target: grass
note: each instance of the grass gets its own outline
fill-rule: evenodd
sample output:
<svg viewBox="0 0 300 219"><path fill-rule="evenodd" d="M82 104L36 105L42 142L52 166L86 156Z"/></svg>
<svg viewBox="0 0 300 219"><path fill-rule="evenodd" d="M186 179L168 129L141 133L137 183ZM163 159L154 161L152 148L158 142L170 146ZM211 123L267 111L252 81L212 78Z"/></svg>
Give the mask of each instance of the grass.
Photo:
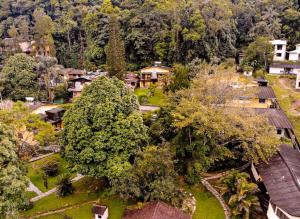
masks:
<svg viewBox="0 0 300 219"><path fill-rule="evenodd" d="M196 199L196 210L193 215L192 219L225 219L225 215L222 207L216 198L208 191L201 185L195 185L197 186L190 187L188 190L193 194Z"/></svg>
<svg viewBox="0 0 300 219"><path fill-rule="evenodd" d="M26 196L29 200L30 199L37 196L38 195L34 192L32 191L28 191L26 192Z"/></svg>
<svg viewBox="0 0 300 219"><path fill-rule="evenodd" d="M166 104L167 100L161 88L156 88L154 95L154 96L148 98L147 106L148 105L162 106ZM135 94L139 97L138 98L142 96L149 96L149 89L145 88L138 88L135 90Z"/></svg>
<svg viewBox="0 0 300 219"><path fill-rule="evenodd" d="M54 219L59 218L64 218L64 214L74 218L81 218L79 219L91 218L91 211L92 203L85 203L93 201L100 203L109 207L110 219L121 219L126 206L124 202L123 202L117 197L112 196L108 196L105 191L99 191L100 187L95 186L93 181L88 178L84 178L74 184L75 192L71 195L66 197L60 198L57 197L56 194L52 194L34 203L34 207L31 209L22 213L22 217L30 217L35 215L53 210L55 210L70 206L77 205L81 205L67 210L62 213L59 213L47 216L41 217L40 218Z"/></svg>
<svg viewBox="0 0 300 219"><path fill-rule="evenodd" d="M291 87L291 89L286 89L280 85L279 80L279 76L269 75L268 74L267 78L270 82L270 84L273 88L276 95L278 101L282 109L284 110L292 124L293 124L295 133L297 137L297 139L300 139L300 117L293 114L291 112L292 103L296 100L300 100L300 93L296 91Z"/></svg>
<svg viewBox="0 0 300 219"><path fill-rule="evenodd" d="M48 178L48 189L45 188L44 183L43 176L43 172L42 167L44 163L52 159L57 159L59 162L59 174L63 173L67 171L67 162L62 158L61 158L59 154L55 154L45 158L28 164L28 172L27 176L30 178L31 182L43 192L45 192L56 186L57 176Z"/></svg>

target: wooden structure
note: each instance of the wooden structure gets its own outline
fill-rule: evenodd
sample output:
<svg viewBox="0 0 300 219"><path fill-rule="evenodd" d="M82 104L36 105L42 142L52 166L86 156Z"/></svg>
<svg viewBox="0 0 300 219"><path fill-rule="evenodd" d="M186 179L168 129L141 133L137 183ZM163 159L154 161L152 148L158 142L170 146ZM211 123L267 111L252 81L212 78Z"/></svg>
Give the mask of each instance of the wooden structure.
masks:
<svg viewBox="0 0 300 219"><path fill-rule="evenodd" d="M140 80L140 87L144 88L145 87L149 87L150 85L151 84L155 84L162 85L163 81L170 77L171 73L171 69L167 67L161 66L159 65L161 64L157 64L151 67L148 67L141 69Z"/></svg>

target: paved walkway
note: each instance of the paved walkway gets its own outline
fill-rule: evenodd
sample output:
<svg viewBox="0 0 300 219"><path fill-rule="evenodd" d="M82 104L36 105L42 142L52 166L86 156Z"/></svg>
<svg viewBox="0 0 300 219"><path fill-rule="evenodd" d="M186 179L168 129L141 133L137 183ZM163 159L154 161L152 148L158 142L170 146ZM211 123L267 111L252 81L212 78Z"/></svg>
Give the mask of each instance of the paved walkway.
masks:
<svg viewBox="0 0 300 219"><path fill-rule="evenodd" d="M43 192L41 191L30 181L29 185L27 189L27 191L31 191L34 192L39 196L43 194Z"/></svg>
<svg viewBox="0 0 300 219"><path fill-rule="evenodd" d="M142 104L139 108L140 111L142 112L155 111L160 109L160 107L147 105L142 106Z"/></svg>
<svg viewBox="0 0 300 219"><path fill-rule="evenodd" d="M43 193L30 182L29 188L31 184L38 190L34 191L39 196L33 197L35 198L30 199L30 201L35 202L45 197L50 195L51 194L56 192L57 191L57 187L54 188L44 193ZM75 182L83 178L84 176L80 174L76 174L78 175L70 181ZM40 193L37 192L39 191Z"/></svg>

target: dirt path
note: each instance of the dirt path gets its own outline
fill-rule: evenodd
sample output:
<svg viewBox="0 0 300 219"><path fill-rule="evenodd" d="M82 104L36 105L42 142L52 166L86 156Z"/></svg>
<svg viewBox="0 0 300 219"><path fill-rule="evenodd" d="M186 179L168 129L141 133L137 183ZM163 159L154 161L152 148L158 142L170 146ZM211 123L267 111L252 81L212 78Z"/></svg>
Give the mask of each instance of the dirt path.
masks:
<svg viewBox="0 0 300 219"><path fill-rule="evenodd" d="M291 85L290 79L284 78L279 78L279 80L278 80L280 85L281 85L282 88L290 90L294 90L293 89Z"/></svg>
<svg viewBox="0 0 300 219"><path fill-rule="evenodd" d="M89 201L73 205L69 206L59 209L54 210L41 213L38 214L30 217L22 217L22 219L32 219L39 218L41 217L50 215L64 212L67 210L68 210L79 207L86 204L93 203L96 201L94 199L93 201Z"/></svg>

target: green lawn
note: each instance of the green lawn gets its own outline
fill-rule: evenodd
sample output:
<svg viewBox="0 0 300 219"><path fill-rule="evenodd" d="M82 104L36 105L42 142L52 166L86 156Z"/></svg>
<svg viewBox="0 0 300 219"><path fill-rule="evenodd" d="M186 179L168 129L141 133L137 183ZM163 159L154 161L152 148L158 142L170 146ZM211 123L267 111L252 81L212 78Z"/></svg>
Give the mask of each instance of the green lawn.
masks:
<svg viewBox="0 0 300 219"><path fill-rule="evenodd" d="M36 186L43 192L45 192L50 189L55 187L56 185L55 186L57 179L58 176L54 177L49 177L48 180L48 189L45 188L43 178L43 172L42 167L44 163L52 159L53 159L57 158L59 162L59 174L66 172L67 168L67 162L63 159L61 158L59 154L55 154L45 158L28 164L28 173L27 175L30 179L32 183Z"/></svg>
<svg viewBox="0 0 300 219"><path fill-rule="evenodd" d="M269 75L267 77L268 81L269 79L270 84L274 90L275 93L278 101L281 107L285 112L293 125L295 133L298 139L300 139L300 116L297 116L291 113L291 111L292 103L296 100L300 100L300 93L292 89L285 89L279 82L279 76Z"/></svg>
<svg viewBox="0 0 300 219"><path fill-rule="evenodd" d="M29 199L30 199L37 196L37 194L36 193L31 191L27 191L26 193L26 197Z"/></svg>
<svg viewBox="0 0 300 219"><path fill-rule="evenodd" d="M162 106L166 104L167 100L162 90L163 89L157 88L155 91L154 96L148 98L148 102L145 104L148 105ZM145 88L138 88L135 90L135 94L139 97L138 98L141 96L149 96L149 89Z"/></svg>
<svg viewBox="0 0 300 219"><path fill-rule="evenodd" d="M196 210L194 214L193 215L193 219L225 219L225 215L222 207L216 198L208 191L201 185L198 185L194 186L189 189L196 199Z"/></svg>

